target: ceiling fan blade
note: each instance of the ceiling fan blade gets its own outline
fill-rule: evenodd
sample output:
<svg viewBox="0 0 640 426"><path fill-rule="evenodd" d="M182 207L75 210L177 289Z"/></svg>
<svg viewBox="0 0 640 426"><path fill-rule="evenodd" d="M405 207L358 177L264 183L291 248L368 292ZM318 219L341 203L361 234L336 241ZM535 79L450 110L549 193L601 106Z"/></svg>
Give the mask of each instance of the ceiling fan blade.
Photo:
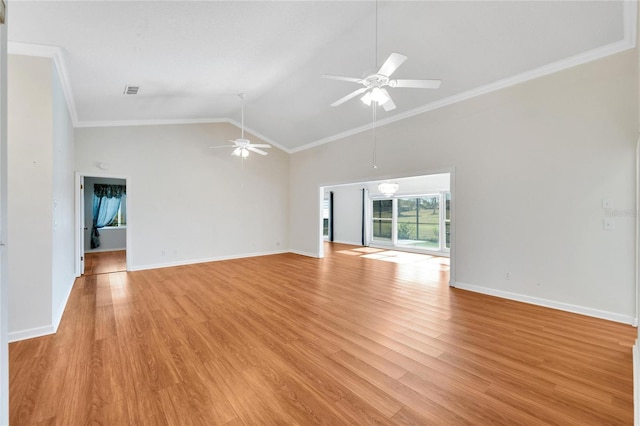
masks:
<svg viewBox="0 0 640 426"><path fill-rule="evenodd" d="M340 99L331 104L332 108L340 105L368 90L366 87L364 87L354 91Z"/></svg>
<svg viewBox="0 0 640 426"><path fill-rule="evenodd" d="M381 67L377 73L378 74L383 75L388 77L396 71L399 67L407 58L407 56L393 52L387 59Z"/></svg>
<svg viewBox="0 0 640 426"><path fill-rule="evenodd" d="M396 107L396 106L388 92L384 89L382 89L387 96L388 98L388 100L384 103L382 105L385 111L390 111L397 108Z"/></svg>
<svg viewBox="0 0 640 426"><path fill-rule="evenodd" d="M240 156L242 149L241 147L238 147L230 154L236 156Z"/></svg>
<svg viewBox="0 0 640 426"><path fill-rule="evenodd" d="M323 78L337 80L342 81L346 81L358 83L361 82L361 79L357 78L334 75L330 75L326 74L322 76Z"/></svg>
<svg viewBox="0 0 640 426"><path fill-rule="evenodd" d="M252 147L257 148L271 148L271 145L267 144L251 144L248 146Z"/></svg>
<svg viewBox="0 0 640 426"><path fill-rule="evenodd" d="M441 80L424 80L402 79L394 80L390 81L390 87L407 88L417 88L438 89L441 84Z"/></svg>
<svg viewBox="0 0 640 426"><path fill-rule="evenodd" d="M245 148L253 152L257 153L261 155L267 155L268 153L262 150L255 148L255 145L250 145Z"/></svg>
<svg viewBox="0 0 640 426"><path fill-rule="evenodd" d="M228 148L235 147L235 145L222 145L218 146L211 146L208 148L212 149L223 148Z"/></svg>

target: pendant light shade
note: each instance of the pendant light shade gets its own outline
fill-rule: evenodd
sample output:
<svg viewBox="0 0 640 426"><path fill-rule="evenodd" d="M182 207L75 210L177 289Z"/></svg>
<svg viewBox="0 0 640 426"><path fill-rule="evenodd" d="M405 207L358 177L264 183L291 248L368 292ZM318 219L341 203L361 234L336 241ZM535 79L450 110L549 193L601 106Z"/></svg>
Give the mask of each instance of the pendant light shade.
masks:
<svg viewBox="0 0 640 426"><path fill-rule="evenodd" d="M384 183L380 183L378 186L378 190L383 194L388 197L390 197L398 191L399 187L400 186L396 183L390 183L386 182Z"/></svg>

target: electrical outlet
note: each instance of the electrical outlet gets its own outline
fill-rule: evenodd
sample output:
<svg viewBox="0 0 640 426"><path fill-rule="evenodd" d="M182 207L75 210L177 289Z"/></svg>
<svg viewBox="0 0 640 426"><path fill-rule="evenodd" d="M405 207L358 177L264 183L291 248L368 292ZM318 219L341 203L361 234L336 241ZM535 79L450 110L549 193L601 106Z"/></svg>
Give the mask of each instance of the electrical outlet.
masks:
<svg viewBox="0 0 640 426"><path fill-rule="evenodd" d="M506 272L504 276L505 280L510 280L511 278L511 274L508 272Z"/></svg>
<svg viewBox="0 0 640 426"><path fill-rule="evenodd" d="M615 226L614 218L610 217L608 217L603 219L603 229L606 230L613 230Z"/></svg>

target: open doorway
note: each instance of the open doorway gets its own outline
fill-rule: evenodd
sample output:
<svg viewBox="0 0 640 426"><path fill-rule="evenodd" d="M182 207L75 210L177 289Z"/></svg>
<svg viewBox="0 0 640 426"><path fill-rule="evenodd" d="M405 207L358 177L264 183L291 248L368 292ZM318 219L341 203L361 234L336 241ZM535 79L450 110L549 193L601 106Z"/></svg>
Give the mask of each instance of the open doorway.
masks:
<svg viewBox="0 0 640 426"><path fill-rule="evenodd" d="M334 242L404 252L409 252L450 258L451 266L450 282L454 282L455 232L454 207L455 200L454 187L454 170L426 175L333 185L320 188L320 199L324 201L330 193L333 199L331 205ZM384 183L392 184L393 193L384 193L379 186ZM323 241L327 239L320 237L320 258L324 253ZM319 216L324 220L325 214Z"/></svg>
<svg viewBox="0 0 640 426"><path fill-rule="evenodd" d="M76 195L77 205L77 221L79 228L77 243L77 257L76 276L125 271L128 270L129 223L128 215L127 178L117 177L78 175L79 190Z"/></svg>

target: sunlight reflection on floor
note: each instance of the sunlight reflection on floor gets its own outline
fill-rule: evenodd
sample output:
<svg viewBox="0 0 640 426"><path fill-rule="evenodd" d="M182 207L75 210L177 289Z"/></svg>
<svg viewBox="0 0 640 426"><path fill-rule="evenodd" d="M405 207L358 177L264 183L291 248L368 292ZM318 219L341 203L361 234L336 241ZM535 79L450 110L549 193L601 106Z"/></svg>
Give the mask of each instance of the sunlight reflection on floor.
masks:
<svg viewBox="0 0 640 426"><path fill-rule="evenodd" d="M409 264L428 261L432 259L436 261L440 264L449 266L449 258L424 254L381 249L368 247L362 247L360 248L356 248L337 251L337 253L354 256L359 256L363 258L378 260L400 264Z"/></svg>

